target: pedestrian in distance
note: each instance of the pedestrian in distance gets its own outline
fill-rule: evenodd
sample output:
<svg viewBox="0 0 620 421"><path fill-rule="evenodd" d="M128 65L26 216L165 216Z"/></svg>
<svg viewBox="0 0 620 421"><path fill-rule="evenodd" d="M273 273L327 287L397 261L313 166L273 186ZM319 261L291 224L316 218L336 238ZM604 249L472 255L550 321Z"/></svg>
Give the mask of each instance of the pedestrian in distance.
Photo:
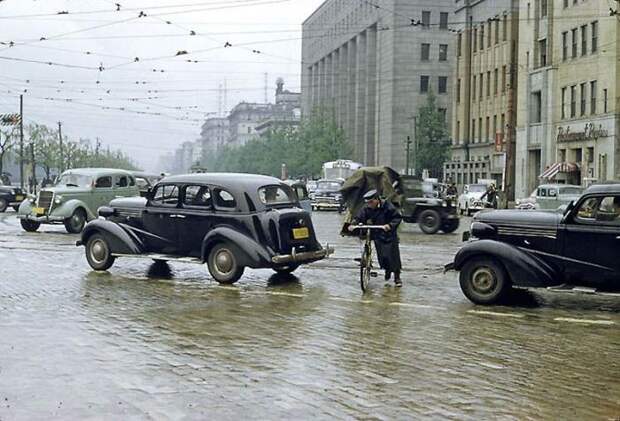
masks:
<svg viewBox="0 0 620 421"><path fill-rule="evenodd" d="M402 267L401 262L397 229L402 220L402 216L397 208L390 202L381 198L377 191L373 189L367 192L363 197L365 204L351 222L348 229L353 232L355 225L379 225L383 226L383 231L376 231L372 233L372 238L374 242L379 262L381 268L385 270L385 281L391 280L391 274L394 274L394 282L396 287L402 287L401 272Z"/></svg>
<svg viewBox="0 0 620 421"><path fill-rule="evenodd" d="M488 203L493 209L497 209L498 208L497 191L494 183L491 183L487 188L486 192L482 195L480 200L485 200L486 197L486 203Z"/></svg>

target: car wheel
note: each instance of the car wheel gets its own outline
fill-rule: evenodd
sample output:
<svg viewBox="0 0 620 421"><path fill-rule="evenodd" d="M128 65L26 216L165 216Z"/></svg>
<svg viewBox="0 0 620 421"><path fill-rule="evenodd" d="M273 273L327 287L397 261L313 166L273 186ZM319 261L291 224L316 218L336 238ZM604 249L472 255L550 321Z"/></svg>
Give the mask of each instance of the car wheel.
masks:
<svg viewBox="0 0 620 421"><path fill-rule="evenodd" d="M419 225L422 231L427 234L435 234L440 228L441 223L441 219L440 215L436 210L428 209L423 211L420 215L419 220Z"/></svg>
<svg viewBox="0 0 620 421"><path fill-rule="evenodd" d="M465 296L474 303L479 304L487 305L496 303L504 297L510 287L509 279L503 266L492 258L479 257L473 258L464 265L460 272L460 286Z"/></svg>
<svg viewBox="0 0 620 421"><path fill-rule="evenodd" d="M28 232L36 232L40 226L40 223L36 221L32 221L27 219L22 219L21 218L20 223L23 229Z"/></svg>
<svg viewBox="0 0 620 421"><path fill-rule="evenodd" d="M298 264L290 264L292 265L283 266L274 268L274 272L275 271L279 274L290 274L294 272L300 265Z"/></svg>
<svg viewBox="0 0 620 421"><path fill-rule="evenodd" d="M218 283L225 284L232 284L238 281L243 274L244 271L244 267L240 265L238 259L232 246L228 243L220 243L215 245L209 254L207 262L208 269L211 275Z"/></svg>
<svg viewBox="0 0 620 421"><path fill-rule="evenodd" d="M87 241L85 249L86 258L92 269L99 271L104 271L108 269L113 265L115 258L112 254L108 243L104 236L100 234L93 234Z"/></svg>
<svg viewBox="0 0 620 421"><path fill-rule="evenodd" d="M457 219L452 219L444 222L443 221L442 228L441 228L444 233L451 233L455 231L459 226L459 220Z"/></svg>
<svg viewBox="0 0 620 421"><path fill-rule="evenodd" d="M86 216L85 212L81 209L76 209L73 213L71 217L65 219L64 224L66 229L68 233L72 233L76 234L81 232L86 222Z"/></svg>
<svg viewBox="0 0 620 421"><path fill-rule="evenodd" d="M6 199L0 199L0 213L1 213L5 212L8 207L8 203Z"/></svg>

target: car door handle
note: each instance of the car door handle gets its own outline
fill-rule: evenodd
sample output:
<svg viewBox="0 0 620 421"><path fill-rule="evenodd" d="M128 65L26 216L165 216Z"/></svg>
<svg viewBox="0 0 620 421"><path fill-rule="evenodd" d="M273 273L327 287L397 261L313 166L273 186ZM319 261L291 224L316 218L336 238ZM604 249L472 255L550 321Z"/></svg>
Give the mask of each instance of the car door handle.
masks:
<svg viewBox="0 0 620 421"><path fill-rule="evenodd" d="M171 217L169 218L184 219L187 217L184 215L174 214L169 216Z"/></svg>

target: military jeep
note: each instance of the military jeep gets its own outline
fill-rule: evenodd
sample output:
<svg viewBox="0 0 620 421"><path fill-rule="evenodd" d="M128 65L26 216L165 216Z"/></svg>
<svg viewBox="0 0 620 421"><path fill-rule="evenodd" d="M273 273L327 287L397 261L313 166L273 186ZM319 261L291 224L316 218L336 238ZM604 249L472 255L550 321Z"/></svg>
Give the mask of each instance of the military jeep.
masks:
<svg viewBox="0 0 620 421"><path fill-rule="evenodd" d="M377 189L383 198L390 201L399 208L403 216L404 221L410 223L418 223L422 231L427 234L434 234L441 230L445 233L451 233L459 227L459 220L453 200L447 198L439 184L421 180L413 176L405 176L388 167L365 167L358 170L346 180L341 190L344 202L349 210L349 217L356 214L363 205L363 194L371 189ZM347 235L343 228L343 235Z"/></svg>

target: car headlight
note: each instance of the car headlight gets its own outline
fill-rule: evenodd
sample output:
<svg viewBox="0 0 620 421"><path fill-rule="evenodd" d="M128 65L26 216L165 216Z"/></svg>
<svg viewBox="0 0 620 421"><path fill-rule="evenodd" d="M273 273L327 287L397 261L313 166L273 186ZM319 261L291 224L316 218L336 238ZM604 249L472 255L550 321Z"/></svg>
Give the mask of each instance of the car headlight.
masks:
<svg viewBox="0 0 620 421"><path fill-rule="evenodd" d="M10 191L12 196L13 195L14 195L18 192L14 189L13 189Z"/></svg>
<svg viewBox="0 0 620 421"><path fill-rule="evenodd" d="M446 207L448 206L448 202L445 200L443 200L442 203L442 207Z"/></svg>
<svg viewBox="0 0 620 421"><path fill-rule="evenodd" d="M476 199L474 197L470 197L469 199L469 203L472 204L474 203Z"/></svg>
<svg viewBox="0 0 620 421"><path fill-rule="evenodd" d="M57 195L55 198L54 203L58 205L58 204L62 203L62 197L61 195Z"/></svg>

